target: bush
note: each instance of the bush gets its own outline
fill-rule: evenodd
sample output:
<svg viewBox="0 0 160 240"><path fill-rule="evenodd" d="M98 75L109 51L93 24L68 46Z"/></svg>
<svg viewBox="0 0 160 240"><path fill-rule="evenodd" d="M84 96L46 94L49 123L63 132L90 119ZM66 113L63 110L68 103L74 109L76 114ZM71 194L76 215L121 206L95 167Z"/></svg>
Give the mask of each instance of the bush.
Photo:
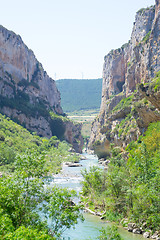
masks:
<svg viewBox="0 0 160 240"><path fill-rule="evenodd" d="M101 234L100 235L98 238L100 240L123 240L123 239L118 232L118 228L115 226L111 226L113 227L107 227L107 229L102 228L100 231Z"/></svg>
<svg viewBox="0 0 160 240"><path fill-rule="evenodd" d="M14 150L10 147L6 146L2 146L4 147L1 147L0 152L0 165L10 164L14 162L16 154Z"/></svg>

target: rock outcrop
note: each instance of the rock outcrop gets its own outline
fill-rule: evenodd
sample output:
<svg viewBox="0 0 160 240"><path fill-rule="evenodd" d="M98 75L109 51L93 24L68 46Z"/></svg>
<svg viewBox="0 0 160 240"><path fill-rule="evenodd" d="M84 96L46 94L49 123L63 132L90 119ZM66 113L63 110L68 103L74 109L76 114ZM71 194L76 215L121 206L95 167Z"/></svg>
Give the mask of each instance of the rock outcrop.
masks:
<svg viewBox="0 0 160 240"><path fill-rule="evenodd" d="M92 150L93 145L100 142L103 147L108 141L120 146L125 147L130 141L135 140L144 132L150 122L159 120L160 118L159 112L155 111L157 107L152 97L151 104L155 106L150 108L147 104L141 102L141 107L133 106L133 104L142 100L146 95L138 92L132 99L129 105L124 107L122 105L122 99L129 98L136 89L137 84L150 82L151 80L160 69L160 0L156 0L156 5L145 9L140 9L136 14L130 41L119 49L113 50L104 58L103 75L102 98L99 116L95 120L92 126L92 132L89 144L89 146ZM125 135L120 131L119 124L125 130ZM118 109L115 108L121 102ZM127 133L125 123L128 127ZM149 96L146 100L150 101Z"/></svg>
<svg viewBox="0 0 160 240"><path fill-rule="evenodd" d="M33 52L25 45L20 36L9 30L0 25L0 112L8 116L19 123L24 126L29 130L36 132L41 136L50 138L53 135L57 135L59 138L58 127L61 134L69 143L73 144L74 148L80 153L82 149L82 139L80 126L76 126L68 120L65 119L64 123L62 125L62 121L64 114L60 104L60 94L57 89L55 81L47 75L43 68L41 63L36 58ZM58 123L58 118L54 119L53 114L51 118L50 112L51 112L59 116L59 124L54 127L54 123Z"/></svg>

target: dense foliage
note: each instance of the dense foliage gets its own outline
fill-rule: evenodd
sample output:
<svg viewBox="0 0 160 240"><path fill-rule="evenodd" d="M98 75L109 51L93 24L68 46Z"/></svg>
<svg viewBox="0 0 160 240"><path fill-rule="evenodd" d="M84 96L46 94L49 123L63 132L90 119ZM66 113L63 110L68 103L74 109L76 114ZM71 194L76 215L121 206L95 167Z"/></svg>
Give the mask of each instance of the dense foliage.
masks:
<svg viewBox="0 0 160 240"><path fill-rule="evenodd" d="M80 211L81 207L79 205L73 204L72 199L75 194L74 192L69 192L65 189L59 189L53 185L52 188L48 183L49 172L54 173L59 172L62 161L77 161L78 157L68 152L70 147L67 143L58 141L57 137L52 137L51 139L41 138L40 137L30 133L22 127L10 120L10 119L0 115L0 197L0 239L8 240L21 239L27 240L30 239L44 239L48 240L53 239L58 239L64 230L77 223L77 219L82 218Z"/></svg>
<svg viewBox="0 0 160 240"><path fill-rule="evenodd" d="M39 155L43 153L45 156L45 163L49 171L56 172L60 170L61 164L63 160L68 161L73 161L77 160L77 156L67 152L70 147L66 142L60 142L55 135L49 139L40 137L33 133L32 134L21 126L15 123L8 118L0 114L0 171L6 170L14 170L14 166L13 164L15 160L17 153L24 153L32 151L36 151Z"/></svg>
<svg viewBox="0 0 160 240"><path fill-rule="evenodd" d="M140 226L144 223L146 224L146 228L154 230L159 229L160 223L160 157L159 159L160 151L160 122L153 123L149 126L145 136L141 137L137 142L131 142L128 146L126 150L128 153L128 157L118 148L111 147L112 156L109 163L107 171L96 168L91 168L89 172L85 170L83 173L84 178L83 185L83 195L82 199L89 204L90 208L94 209L98 207L101 211L106 211L106 217L113 221L127 217L129 221L135 221Z"/></svg>
<svg viewBox="0 0 160 240"><path fill-rule="evenodd" d="M61 104L65 112L72 112L77 110L90 109L96 109L100 107L101 100L102 80L103 79L89 79L91 80L84 79L86 80L80 79L82 80L74 79L63 79L56 81L57 88L58 88L61 94Z"/></svg>
<svg viewBox="0 0 160 240"><path fill-rule="evenodd" d="M65 126L65 122L69 121L69 119L64 116L58 115L52 112L50 112L51 122L50 120L50 125L53 136L54 135L58 137L58 139L63 140L64 140Z"/></svg>

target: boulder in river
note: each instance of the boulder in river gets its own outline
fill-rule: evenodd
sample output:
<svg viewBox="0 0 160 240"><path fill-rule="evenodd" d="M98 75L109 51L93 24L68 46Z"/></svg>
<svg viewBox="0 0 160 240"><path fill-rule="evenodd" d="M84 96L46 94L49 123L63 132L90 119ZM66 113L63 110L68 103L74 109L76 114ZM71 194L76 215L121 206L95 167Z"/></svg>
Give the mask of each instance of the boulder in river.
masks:
<svg viewBox="0 0 160 240"><path fill-rule="evenodd" d="M160 238L159 233L157 230L151 237L151 239L156 239L156 240Z"/></svg>
<svg viewBox="0 0 160 240"><path fill-rule="evenodd" d="M68 163L68 165L67 163L68 167L81 167L82 165L78 163Z"/></svg>
<svg viewBox="0 0 160 240"><path fill-rule="evenodd" d="M150 232L144 232L143 235L144 238L149 238L150 236Z"/></svg>
<svg viewBox="0 0 160 240"><path fill-rule="evenodd" d="M129 232L133 232L133 228L134 229L137 227L135 223L128 223L128 230Z"/></svg>
<svg viewBox="0 0 160 240"><path fill-rule="evenodd" d="M85 156L81 155L80 154L80 159L83 160L87 160L87 158Z"/></svg>
<svg viewBox="0 0 160 240"><path fill-rule="evenodd" d="M140 228L134 228L133 231L134 234L141 234L142 232Z"/></svg>

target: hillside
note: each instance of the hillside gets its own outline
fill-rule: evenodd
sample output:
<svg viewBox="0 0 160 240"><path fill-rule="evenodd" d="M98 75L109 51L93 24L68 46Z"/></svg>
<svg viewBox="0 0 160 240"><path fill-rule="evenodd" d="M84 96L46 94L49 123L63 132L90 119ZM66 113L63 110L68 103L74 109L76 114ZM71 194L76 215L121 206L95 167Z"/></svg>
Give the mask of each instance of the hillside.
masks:
<svg viewBox="0 0 160 240"><path fill-rule="evenodd" d="M82 219L79 205L74 204L74 207L70 208L71 199L73 198L73 193L66 190L60 189L54 185L54 188L50 183L53 179L53 174L58 174L64 161L73 162L79 162L79 157L76 153L70 152L71 146L65 142L60 142L55 136L49 139L47 138L43 138L35 134L32 134L21 126L15 123L8 118L0 114L0 197L0 239L6 240L21 239L37 239L55 240L61 233L61 229L65 226L71 226L75 224L75 219L80 218ZM48 219L43 218L46 214L50 217L50 221L55 222L55 220L60 223L54 229L54 224L49 227L47 223ZM53 211L49 208L50 204L54 209ZM66 219L60 217L63 213Z"/></svg>
<svg viewBox="0 0 160 240"><path fill-rule="evenodd" d="M62 107L65 112L72 112L77 110L79 110L99 109L100 105L101 97L102 83L102 79L74 79L62 79L56 81L57 88L58 88L61 94L61 103Z"/></svg>
<svg viewBox="0 0 160 240"><path fill-rule="evenodd" d="M41 137L35 134L32 134L27 130L25 128L14 122L4 115L0 114L0 172L7 171L14 171L14 163L18 154L24 154L28 153L33 154L34 151L38 155L45 154L46 167L47 167L49 171L56 173L60 170L62 161L64 160L63 157L64 155L66 161L74 160L75 156L68 152L70 146L63 142L60 142L57 137L53 136L53 137L49 139Z"/></svg>

